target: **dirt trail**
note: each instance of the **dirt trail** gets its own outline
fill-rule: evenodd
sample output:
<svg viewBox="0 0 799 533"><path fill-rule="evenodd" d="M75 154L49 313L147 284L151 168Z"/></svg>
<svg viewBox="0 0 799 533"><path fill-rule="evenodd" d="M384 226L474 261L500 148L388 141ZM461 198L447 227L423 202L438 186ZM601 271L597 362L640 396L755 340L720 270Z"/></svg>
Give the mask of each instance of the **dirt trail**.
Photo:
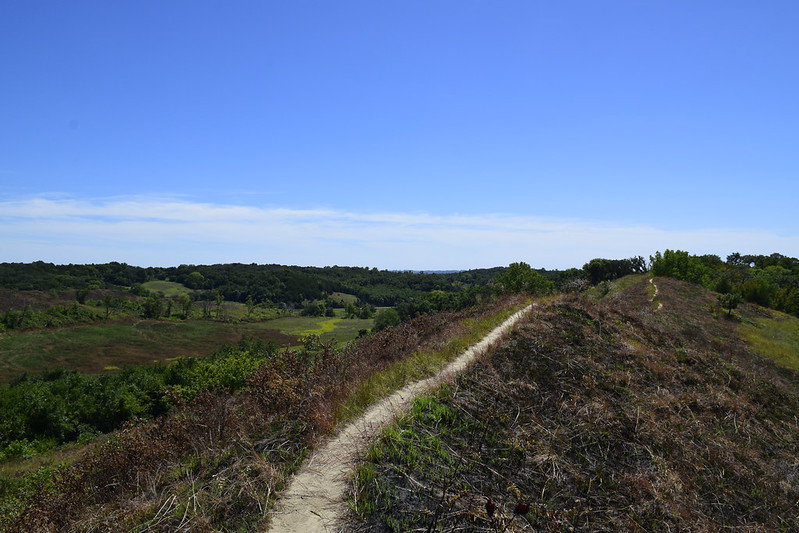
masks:
<svg viewBox="0 0 799 533"><path fill-rule="evenodd" d="M413 398L460 372L530 310L531 305L514 314L480 341L465 351L436 375L410 384L368 409L361 417L349 424L333 439L316 450L293 478L288 488L277 505L269 531L307 533L336 531L337 520L346 510L346 496L350 475L359 454L375 438L386 424L407 410Z"/></svg>
<svg viewBox="0 0 799 533"><path fill-rule="evenodd" d="M654 288L654 293L652 297L650 298L650 302L654 302L654 301L657 296L659 291L657 286L654 282L654 278L650 278L648 281ZM663 304L662 302L658 302L656 310L659 310L663 308Z"/></svg>

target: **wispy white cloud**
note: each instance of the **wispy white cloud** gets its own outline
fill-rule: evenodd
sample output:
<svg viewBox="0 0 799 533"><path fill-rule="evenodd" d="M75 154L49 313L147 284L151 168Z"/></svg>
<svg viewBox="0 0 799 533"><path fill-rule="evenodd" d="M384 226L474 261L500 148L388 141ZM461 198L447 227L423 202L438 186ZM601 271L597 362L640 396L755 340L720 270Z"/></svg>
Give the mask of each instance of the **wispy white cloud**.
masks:
<svg viewBox="0 0 799 533"><path fill-rule="evenodd" d="M0 202L0 261L46 261L60 263L121 261L139 265L174 265L185 263L247 262L313 265L354 265L396 269L438 269L495 266L522 260L537 267L560 268L579 266L593 257L618 258L649 254L668 248L723 255L731 252L799 254L799 236L756 231L748 232L720 228L670 231L644 225L632 226L604 222L499 214L463 215L438 215L422 213L374 213L321 209L294 209L199 203L180 199L137 197L83 200L58 197L39 197Z"/></svg>

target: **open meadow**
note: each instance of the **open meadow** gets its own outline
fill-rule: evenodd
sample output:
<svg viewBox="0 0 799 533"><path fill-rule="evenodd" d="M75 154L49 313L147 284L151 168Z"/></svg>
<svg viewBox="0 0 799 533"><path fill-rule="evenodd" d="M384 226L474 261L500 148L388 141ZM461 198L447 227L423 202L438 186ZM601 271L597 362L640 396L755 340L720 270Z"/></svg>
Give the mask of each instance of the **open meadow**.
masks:
<svg viewBox="0 0 799 533"><path fill-rule="evenodd" d="M341 317L297 317L293 316L258 322L226 322L210 320L145 320L105 322L64 328L6 333L0 336L0 383L5 383L24 373L37 374L41 372L61 368L75 369L87 373L113 372L128 365L157 361L168 361L180 357L206 357L226 344L235 343L246 337L275 342L280 348L301 345L301 337L318 334L323 342L345 343L356 338L361 330L370 329L374 322L370 319L345 319Z"/></svg>

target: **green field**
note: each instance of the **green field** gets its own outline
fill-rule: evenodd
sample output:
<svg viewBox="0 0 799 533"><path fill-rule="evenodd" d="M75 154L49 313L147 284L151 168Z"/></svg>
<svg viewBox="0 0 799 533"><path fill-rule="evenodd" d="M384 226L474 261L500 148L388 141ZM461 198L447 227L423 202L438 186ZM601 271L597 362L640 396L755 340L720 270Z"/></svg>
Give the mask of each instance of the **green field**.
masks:
<svg viewBox="0 0 799 533"><path fill-rule="evenodd" d="M354 295L338 292L334 292L330 295L330 299L343 305L350 304L354 304L358 301L358 297Z"/></svg>
<svg viewBox="0 0 799 533"><path fill-rule="evenodd" d="M68 368L90 373L112 371L127 365L156 361L164 361L183 356L208 356L226 343L234 343L247 337L273 341L283 347L299 345L302 335L319 334L323 341L334 340L342 344L357 337L359 330L372 328L373 320L347 320L337 317L286 317L262 322L233 323L205 320L174 321L170 320L142 320L106 323L53 330L41 330L0 335L0 383L6 382L25 372L34 374L58 368Z"/></svg>
<svg viewBox="0 0 799 533"><path fill-rule="evenodd" d="M772 359L777 363L795 370L799 370L799 320L795 317L773 310L767 310L771 318L757 318L752 322L742 323L741 332L743 336L752 346L755 351Z"/></svg>
<svg viewBox="0 0 799 533"><path fill-rule="evenodd" d="M373 326L373 319L345 319L337 315L336 317L288 317L280 318L270 321L269 324L284 333L299 337L309 335L319 335L323 341L347 342L357 337L360 330L369 329Z"/></svg>
<svg viewBox="0 0 799 533"><path fill-rule="evenodd" d="M165 281L150 281L142 284L142 288L154 293L158 293L166 297L176 297L182 294L190 294L192 291L180 283Z"/></svg>

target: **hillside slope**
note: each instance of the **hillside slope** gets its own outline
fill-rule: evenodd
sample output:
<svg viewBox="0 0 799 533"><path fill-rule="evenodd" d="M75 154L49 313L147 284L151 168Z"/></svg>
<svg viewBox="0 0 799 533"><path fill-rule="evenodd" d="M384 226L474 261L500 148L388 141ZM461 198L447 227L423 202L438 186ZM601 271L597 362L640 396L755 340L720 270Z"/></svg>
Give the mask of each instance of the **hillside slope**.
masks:
<svg viewBox="0 0 799 533"><path fill-rule="evenodd" d="M599 302L567 296L537 307L496 350L482 359L455 384L416 402L413 412L367 453L353 489L353 514L348 531L412 530L529 531L676 531L760 530L798 531L799 522L799 374L753 353L738 331L741 323L763 317L755 307L742 306L736 321L715 310L715 295L696 286L665 278L656 278L657 292L645 279Z"/></svg>
<svg viewBox="0 0 799 533"><path fill-rule="evenodd" d="M255 371L248 373L243 387L231 395L226 385L198 392L194 399L179 400L167 414L148 420L137 420L114 432L82 446L60 449L52 455L0 464L0 531L18 532L95 531L264 531L277 493L284 489L288 479L315 445L326 439L338 424L360 414L367 405L409 382L437 373L438 369L507 318L522 305L520 298L511 297L488 301L469 309L423 316L367 336L342 348L320 342L306 343L303 348L270 354ZM252 352L245 346L233 350L231 362L244 361Z"/></svg>

